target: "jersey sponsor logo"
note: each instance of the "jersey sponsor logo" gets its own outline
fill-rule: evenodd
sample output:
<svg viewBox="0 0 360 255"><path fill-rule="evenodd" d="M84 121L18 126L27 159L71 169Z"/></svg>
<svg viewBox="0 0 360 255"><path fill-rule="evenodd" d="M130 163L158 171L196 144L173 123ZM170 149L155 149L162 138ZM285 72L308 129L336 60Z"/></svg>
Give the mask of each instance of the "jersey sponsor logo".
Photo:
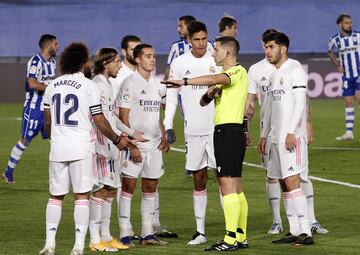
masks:
<svg viewBox="0 0 360 255"><path fill-rule="evenodd" d="M206 89L207 91L208 87L207 85L191 85L191 89L194 90L205 90Z"/></svg>
<svg viewBox="0 0 360 255"><path fill-rule="evenodd" d="M273 101L275 102L276 101L281 101L281 95L285 94L285 91L282 89L279 89L271 91Z"/></svg>
<svg viewBox="0 0 360 255"><path fill-rule="evenodd" d="M209 70L210 71L208 72L213 74L217 71L216 70L214 66L210 66Z"/></svg>
<svg viewBox="0 0 360 255"><path fill-rule="evenodd" d="M143 111L146 112L159 112L160 110L160 106L161 102L156 100L146 100L140 99L139 103L142 108L143 106Z"/></svg>
<svg viewBox="0 0 360 255"><path fill-rule="evenodd" d="M238 69L232 72L227 72L227 73L230 77L237 74L242 70Z"/></svg>

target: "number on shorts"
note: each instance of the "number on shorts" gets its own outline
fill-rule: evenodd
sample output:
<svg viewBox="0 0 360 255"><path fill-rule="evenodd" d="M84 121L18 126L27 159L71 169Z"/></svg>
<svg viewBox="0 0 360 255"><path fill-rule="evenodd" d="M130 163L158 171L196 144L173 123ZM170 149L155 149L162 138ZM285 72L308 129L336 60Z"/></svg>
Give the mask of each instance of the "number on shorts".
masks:
<svg viewBox="0 0 360 255"><path fill-rule="evenodd" d="M33 129L37 129L38 124L38 120L30 119L29 121L30 127L28 128Z"/></svg>

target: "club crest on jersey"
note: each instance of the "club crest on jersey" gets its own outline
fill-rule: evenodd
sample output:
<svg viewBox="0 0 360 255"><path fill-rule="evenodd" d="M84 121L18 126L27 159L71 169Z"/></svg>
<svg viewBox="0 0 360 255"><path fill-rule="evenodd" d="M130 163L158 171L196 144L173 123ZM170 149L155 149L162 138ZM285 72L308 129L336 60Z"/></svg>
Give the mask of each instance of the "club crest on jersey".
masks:
<svg viewBox="0 0 360 255"><path fill-rule="evenodd" d="M214 66L210 66L209 71L209 73L213 73L214 75L215 71L216 71Z"/></svg>
<svg viewBox="0 0 360 255"><path fill-rule="evenodd" d="M280 80L280 85L283 85L284 82L282 76Z"/></svg>

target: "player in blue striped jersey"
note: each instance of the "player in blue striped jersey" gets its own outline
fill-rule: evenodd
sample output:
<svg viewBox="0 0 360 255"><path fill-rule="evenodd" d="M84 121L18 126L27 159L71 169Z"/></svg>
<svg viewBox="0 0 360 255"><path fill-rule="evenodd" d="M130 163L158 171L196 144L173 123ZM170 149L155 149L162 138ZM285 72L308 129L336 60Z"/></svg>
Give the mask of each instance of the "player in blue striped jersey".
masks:
<svg viewBox="0 0 360 255"><path fill-rule="evenodd" d="M47 137L44 130L44 111L42 101L44 92L47 86L55 77L55 73L56 63L54 58L59 47L57 39L54 35L47 34L43 34L40 38L39 42L40 52L32 57L27 64L27 72L25 88L26 92L26 97L22 117L22 123L21 136L19 140L12 150L11 153L6 170L3 174L5 181L9 183L15 183L13 176L13 172L23 153L34 137L40 132L41 132L43 138Z"/></svg>
<svg viewBox="0 0 360 255"><path fill-rule="evenodd" d="M344 99L345 107L345 113L346 131L342 136L336 137L336 140L350 140L354 139L353 133L353 129L355 116L353 100L355 95L355 97L360 104L360 32L352 30L352 19L350 15L342 14L338 17L336 22L340 30L339 32L330 39L328 46L328 54L331 61L336 67L338 71L342 73L343 82L342 91L342 95ZM336 48L339 55L339 61L338 61L334 52Z"/></svg>
<svg viewBox="0 0 360 255"><path fill-rule="evenodd" d="M236 38L238 31L238 24L236 20L233 16L227 15L223 15L225 16L222 16L219 22L219 30L220 36L230 36Z"/></svg>

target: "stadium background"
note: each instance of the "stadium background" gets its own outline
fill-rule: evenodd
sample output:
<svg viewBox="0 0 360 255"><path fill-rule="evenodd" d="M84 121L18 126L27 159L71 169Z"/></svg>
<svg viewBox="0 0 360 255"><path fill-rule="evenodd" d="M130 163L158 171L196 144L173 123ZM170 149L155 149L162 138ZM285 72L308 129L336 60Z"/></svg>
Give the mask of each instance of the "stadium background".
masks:
<svg viewBox="0 0 360 255"><path fill-rule="evenodd" d="M339 87L341 76L330 63L326 55L328 39L337 32L335 21L339 13L347 13L355 17L353 21L353 28L360 27L360 19L355 18L360 9L360 1L340 0L304 0L300 1L290 0L263 1L257 0L185 0L181 1L149 0L118 1L114 0L93 0L89 1L77 0L68 1L58 0L9 0L0 2L0 76L2 77L1 88L6 88L7 93L0 93L0 102L20 102L24 100L23 90L27 59L38 51L37 41L42 33L51 33L57 35L60 45L59 54L64 47L72 41L84 41L90 48L93 55L99 47L110 46L119 48L121 38L127 34L135 34L140 36L144 41L153 45L159 55L156 74L161 75L166 67L165 61L171 44L178 39L176 28L177 18L185 14L189 14L206 23L209 31L209 40L218 35L218 20L225 13L235 16L239 23L238 36L241 46L240 62L247 67L256 62L262 58L259 36L266 28L275 28L288 34L291 40L290 53L297 53L295 57L301 61L309 74L309 97L338 98L340 94Z"/></svg>
<svg viewBox="0 0 360 255"><path fill-rule="evenodd" d="M58 36L60 47L59 54L70 41L80 40L89 45L93 54L99 47L112 46L118 48L122 37L126 34L137 34L145 41L154 45L159 55L157 72L160 76L165 67L165 61L171 43L177 40L176 19L183 14L191 14L206 23L211 39L217 35L217 22L224 12L235 16L239 23L238 38L241 44L241 63L248 66L263 58L259 38L264 29L271 27L287 32L291 39L290 52L303 63L310 76L310 97L325 97L312 101L315 142L309 147L310 169L314 184L316 215L322 224L330 231L328 235L315 235L316 246L308 247L275 246L270 243L276 237L265 234L271 224L271 215L265 192L265 172L259 168L260 160L254 145L247 148L243 180L249 205L248 235L250 247L245 254L304 254L308 255L319 254L359 254L360 226L359 218L360 206L360 180L359 169L360 133L358 108L356 109L355 140L351 142L334 140L344 129L343 104L341 98L327 99L339 96L337 88L340 77L328 60L326 54L328 38L337 32L335 21L337 16L344 12L353 15L353 29L360 28L360 1L338 0L311 0L293 1L285 0L263 1L253 0L193 1L137 0L128 1L102 0L85 1L78 0L66 1L54 0L0 1L0 73L1 77L0 110L0 172L6 166L10 150L19 137L22 106L25 95L24 90L26 63L31 55L38 52L37 42L41 33L52 33ZM0 182L0 255L37 254L44 244L45 207L48 196L48 163L49 143L38 136L27 150L16 170L16 185L10 185ZM174 125L178 138L173 151L164 156L166 172L160 183L161 222L171 230L178 233L180 237L166 247L142 247L136 244L135 248L121 253L138 255L201 254L204 247L186 247L186 243L193 234L194 228L192 197L192 180L184 176L184 140L182 134L182 119L178 113ZM208 188L207 233L211 244L223 235L223 215L219 205L217 185L211 172ZM57 254L69 254L74 238L73 221L73 196L67 196L63 209L62 221L57 237ZM137 233L140 229L140 189L133 199L132 222ZM116 216L116 206L113 205L112 232L116 237L119 233ZM258 138L258 113L251 122L255 144ZM283 210L282 217L286 230L288 224Z"/></svg>

